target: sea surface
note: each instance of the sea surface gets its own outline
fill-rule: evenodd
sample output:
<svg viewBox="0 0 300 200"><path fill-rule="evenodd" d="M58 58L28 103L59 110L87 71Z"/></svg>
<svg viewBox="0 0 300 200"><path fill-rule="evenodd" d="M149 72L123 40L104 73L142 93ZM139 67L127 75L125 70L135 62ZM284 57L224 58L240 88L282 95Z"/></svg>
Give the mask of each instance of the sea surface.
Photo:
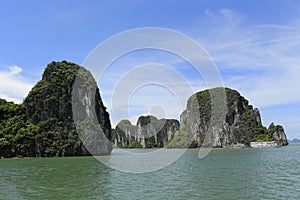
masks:
<svg viewBox="0 0 300 200"><path fill-rule="evenodd" d="M300 143L295 143L285 147L276 148L244 149L215 149L202 159L198 158L198 150L192 149L188 150L174 163L155 172L134 174L122 172L108 167L93 157L44 158L34 158L4 159L0 160L0 199L73 199L167 199L177 200L190 199L300 199ZM141 153L146 150L135 150ZM120 156L114 153L110 156Z"/></svg>

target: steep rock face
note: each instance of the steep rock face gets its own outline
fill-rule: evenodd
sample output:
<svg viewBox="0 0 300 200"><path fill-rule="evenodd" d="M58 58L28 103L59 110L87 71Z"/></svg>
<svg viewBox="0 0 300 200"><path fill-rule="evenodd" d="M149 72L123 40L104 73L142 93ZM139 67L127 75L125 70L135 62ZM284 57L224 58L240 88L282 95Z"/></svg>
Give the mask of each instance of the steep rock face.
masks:
<svg viewBox="0 0 300 200"><path fill-rule="evenodd" d="M138 120L136 126L131 124L128 120L124 120L120 121L116 127L115 132L113 139L116 145L127 148L128 147L140 147L147 148L160 147L158 148L164 147L169 140L171 140L178 131L180 127L178 120L172 119L162 119L158 120L155 116L141 116Z"/></svg>
<svg viewBox="0 0 300 200"><path fill-rule="evenodd" d="M288 141L286 135L282 126L280 125L276 125L275 127L274 123L271 123L267 131L268 131L268 132L272 137L273 138L277 141L279 145L284 146L288 145Z"/></svg>
<svg viewBox="0 0 300 200"><path fill-rule="evenodd" d="M253 106L249 105L248 101L237 92L229 88L225 88L227 107L227 112L222 120L222 113L220 119L214 119L223 121L220 123L224 125L214 127L214 122L211 122L211 100L210 91L216 94L224 88L214 88L214 89L202 91L195 94L190 97L187 104L187 109L181 114L180 121L181 126L180 128L182 133L187 135L185 144L190 143L192 147L201 146L205 138L208 134L211 127L210 141L209 146L214 147L223 147L232 144L241 143L249 147L250 142L259 134L263 135L267 134L265 127L262 126L260 114L257 108L253 109ZM282 137L282 133L278 130L275 134L279 131ZM276 139L276 136L272 139Z"/></svg>
<svg viewBox="0 0 300 200"><path fill-rule="evenodd" d="M112 140L115 144L116 145L122 147L126 147L126 149L133 140L137 140L137 127L131 124L132 123L128 120L121 120L117 125L113 132L112 136Z"/></svg>
<svg viewBox="0 0 300 200"><path fill-rule="evenodd" d="M94 102L94 104L87 106L85 110L81 110L75 111L82 116L83 121L85 117L89 116L90 108L93 107L95 111L94 115L101 127L107 137L110 138L111 134L111 127L108 113L107 113L100 96L99 90L93 77L87 70L73 63L64 61L60 62L53 62L48 65L43 74L42 79L34 86L25 100L24 103L26 109L27 119L35 125L37 125L40 129L39 133L35 138L37 156L61 156L84 155L89 155L89 153L84 146L77 133L74 122L72 108L72 99L73 85L77 74L80 69L81 73L80 75L81 81L81 92L84 96L78 95L78 98L83 98L80 100L87 102ZM111 145L107 143L103 143L99 150L99 154L109 154L112 149ZM91 90L88 88L95 88L95 90Z"/></svg>

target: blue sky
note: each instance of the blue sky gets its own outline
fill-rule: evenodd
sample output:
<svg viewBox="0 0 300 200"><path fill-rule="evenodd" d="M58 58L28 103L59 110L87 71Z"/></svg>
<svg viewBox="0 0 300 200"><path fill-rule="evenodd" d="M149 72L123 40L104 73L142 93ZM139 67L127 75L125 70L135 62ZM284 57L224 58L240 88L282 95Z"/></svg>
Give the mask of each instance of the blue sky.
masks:
<svg viewBox="0 0 300 200"><path fill-rule="evenodd" d="M249 100L251 104L260 109L264 125L268 126L272 122L283 124L289 138L300 137L300 88L300 2L287 0L259 0L250 1L230 0L152 1L148 0L136 1L31 1L12 1L0 1L0 80L0 97L20 103L33 85L39 80L46 65L52 61L66 60L82 64L91 51L100 43L113 35L129 29L145 27L162 27L176 30L196 40L205 49L217 66L221 74L225 86L236 89ZM113 112L111 100L113 95L112 83L116 82L125 72L145 63L159 63L176 69L184 78L188 79L193 91L198 91L206 87L203 80L195 74L191 66L186 62L179 62L176 56L164 52L149 50L134 52L121 58L112 64L103 80L99 80L101 94L109 111ZM152 111L163 116L179 118L181 108L172 110L176 105L171 104L172 95L168 94L165 88L157 86L145 87L136 91L130 100L131 118L133 122L139 114L145 114L153 107ZM159 101L145 95L152 94L160 97ZM112 121L119 121L118 116ZM142 106L148 103L150 107Z"/></svg>

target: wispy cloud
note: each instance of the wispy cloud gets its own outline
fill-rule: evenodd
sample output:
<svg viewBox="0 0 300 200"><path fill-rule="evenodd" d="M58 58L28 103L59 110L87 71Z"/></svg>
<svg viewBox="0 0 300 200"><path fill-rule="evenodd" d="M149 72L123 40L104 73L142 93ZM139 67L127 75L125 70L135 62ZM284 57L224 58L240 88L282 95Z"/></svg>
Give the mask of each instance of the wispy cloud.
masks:
<svg viewBox="0 0 300 200"><path fill-rule="evenodd" d="M255 106L262 107L294 102L300 100L300 95L298 87L300 84L300 64L299 59L300 53L300 23L294 21L283 24L264 24L248 25L242 14L227 9L224 9L213 12L209 10L204 11L206 14L205 22L201 20L200 25L202 29L206 30L205 32L198 30L195 34L198 40L207 50L215 62L222 73L226 85L238 89L249 97ZM218 24L217 26L211 27L206 24ZM235 73L238 69L239 73Z"/></svg>
<svg viewBox="0 0 300 200"><path fill-rule="evenodd" d="M0 98L3 98L9 101L12 101L16 103L21 103L23 99L28 93L32 87L32 84L27 81L23 78L21 74L23 69L15 65L14 65L12 66L7 67L7 70L4 70L0 71L0 78L1 82L0 87Z"/></svg>
<svg viewBox="0 0 300 200"><path fill-rule="evenodd" d="M197 39L206 49L219 68L226 86L236 89L242 93L242 95L249 99L251 104L259 108L263 111L262 116L266 126L273 121L284 125L288 134L288 138L300 137L298 121L298 108L300 105L300 94L299 90L300 80L300 21L296 19L292 19L279 24L257 24L249 23L243 13L238 13L232 10L225 9L219 10L213 10L208 9L204 11L206 17L198 22L197 26L201 28L195 30L189 29ZM278 109L283 107L285 109Z"/></svg>
<svg viewBox="0 0 300 200"><path fill-rule="evenodd" d="M239 90L255 107L263 108L267 108L271 106L299 102L300 98L300 93L298 87L300 84L300 64L299 60L300 44L300 21L291 21L279 24L259 24L247 21L247 17L232 10L224 8L219 10L207 9L203 11L204 17L193 24L183 28L181 30L189 35L203 46L217 66L220 71L226 86ZM144 94L151 94L159 99L160 104L167 110L166 117L171 117L178 118L183 109L171 104L172 100L168 99L168 92L161 92L155 87L140 90L139 97L130 102L120 102L114 105L110 102L114 99L119 99L129 94L138 94L128 90L133 88L132 85L140 86L139 80L149 81L155 79L150 71L145 70L138 73L134 73L121 84L119 81L131 70L146 63L158 63L172 68L186 79L192 92L187 94L184 87L180 86L178 78L160 68L156 70L155 77L161 79L156 81L168 80L168 84L175 88L179 96L183 96L186 100L192 93L207 88L202 76L195 71L191 65L182 58L165 52L159 52L151 50L145 50L143 51L125 55L112 64L106 72L100 81L101 94L111 114L118 112L125 118L136 119L138 115L145 113L148 108L157 103L150 97ZM157 41L168 47L175 48L182 47L186 44L175 38L170 38L170 40L164 41ZM200 57L192 49L190 53L191 59ZM118 84L123 86L118 91L114 93L115 88ZM121 119L117 117L113 123L117 123ZM133 110L128 111L128 106Z"/></svg>

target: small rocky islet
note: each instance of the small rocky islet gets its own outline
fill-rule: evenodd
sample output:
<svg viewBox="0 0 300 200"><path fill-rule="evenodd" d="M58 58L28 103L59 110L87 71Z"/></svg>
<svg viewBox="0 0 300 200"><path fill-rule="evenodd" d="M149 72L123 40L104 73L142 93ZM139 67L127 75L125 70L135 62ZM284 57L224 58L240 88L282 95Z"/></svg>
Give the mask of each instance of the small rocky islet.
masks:
<svg viewBox="0 0 300 200"><path fill-rule="evenodd" d="M214 147L224 147L235 144L242 144L247 147L251 141L275 141L282 146L287 145L288 143L283 127L272 123L268 128L262 125L259 110L250 105L248 101L236 91L228 88L218 88L210 89L196 93L188 99L186 109L182 113L179 121L175 119L158 119L154 116L140 116L135 126L125 119L121 121L112 130L108 112L102 101L100 93L95 80L90 72L79 65L65 61L48 64L39 82L35 85L21 104L15 104L0 98L0 157L4 158L17 157L42 157L65 156L78 156L91 155L85 147L78 134L79 129L75 125L72 107L72 99L73 85L80 70L81 87L80 94L84 91L82 104L90 109L94 110L93 115L106 136L111 142L103 141L97 142L97 154L102 155L110 154L114 145L123 148L159 148L166 147L170 148L197 147L205 146ZM211 102L211 93L217 93L225 90L227 103L226 107L227 111L223 117L217 120L222 120L216 127L210 122L212 117ZM89 115L88 110L82 109L77 114L83 118ZM93 98L93 104L87 104Z"/></svg>

